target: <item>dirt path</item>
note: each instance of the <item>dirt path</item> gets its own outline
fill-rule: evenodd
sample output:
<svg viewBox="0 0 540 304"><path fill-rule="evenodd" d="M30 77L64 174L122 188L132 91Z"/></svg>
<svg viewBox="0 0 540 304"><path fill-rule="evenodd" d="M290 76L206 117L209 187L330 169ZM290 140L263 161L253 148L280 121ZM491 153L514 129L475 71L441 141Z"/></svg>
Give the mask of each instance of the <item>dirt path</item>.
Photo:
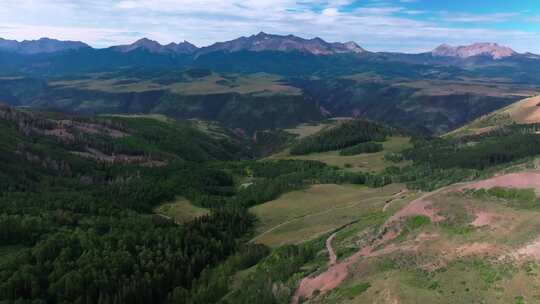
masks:
<svg viewBox="0 0 540 304"><path fill-rule="evenodd" d="M540 172L530 171L526 172L514 173L503 175L498 176L488 179L470 183L466 186L467 188L478 189L486 189L496 187L509 187L523 189L534 189L538 195L540 192Z"/></svg>
<svg viewBox="0 0 540 304"><path fill-rule="evenodd" d="M393 202L404 197L399 197L402 195L408 193L408 191L407 189L403 189L393 195L390 199L386 201L384 206L383 207L382 211L385 212L386 212Z"/></svg>
<svg viewBox="0 0 540 304"><path fill-rule="evenodd" d="M391 217L387 221L383 226L380 233L380 237L370 245L366 246L353 255L338 264L336 256L336 263L329 262L329 268L324 272L315 277L307 277L301 280L300 284L293 297L291 303L296 304L300 303L301 299L309 298L317 289L321 294L336 288L347 278L349 267L361 258L381 255L401 249L399 246L386 246L374 252L374 250L398 237L400 232L393 229L389 229L394 223L405 217L417 214L427 215L434 221L438 221L442 219L437 216L435 210L431 209L428 198L444 191L448 191L455 188L455 184L426 194L414 200ZM333 235L326 241L327 249L334 251L330 243L333 239Z"/></svg>
<svg viewBox="0 0 540 304"><path fill-rule="evenodd" d="M336 236L337 232L335 233L333 233L326 241L326 247L329 254L329 261L328 265L331 266L336 264L337 262L337 256L332 246L332 242L333 240Z"/></svg>
<svg viewBox="0 0 540 304"><path fill-rule="evenodd" d="M332 258L333 249L331 245L334 235L329 238L326 243L330 256L330 260L329 267L326 271L315 277L307 277L302 280L292 299L291 304L299 304L301 299L309 298L317 290L322 293L329 291L338 287L348 276L349 267L362 257L366 257L375 256L388 253L400 249L396 246L392 246L384 247L376 252L374 249L389 242L399 236L399 232L391 229L382 229L381 236L378 240L363 248L353 255L341 262L337 264L337 257ZM414 210L407 207L414 206L424 202L423 197L414 201L406 207L401 210ZM388 227L397 220L401 219L401 215L397 217L389 219L382 227ZM408 212L402 215L404 216L410 213ZM334 258L336 259L336 262L332 262Z"/></svg>

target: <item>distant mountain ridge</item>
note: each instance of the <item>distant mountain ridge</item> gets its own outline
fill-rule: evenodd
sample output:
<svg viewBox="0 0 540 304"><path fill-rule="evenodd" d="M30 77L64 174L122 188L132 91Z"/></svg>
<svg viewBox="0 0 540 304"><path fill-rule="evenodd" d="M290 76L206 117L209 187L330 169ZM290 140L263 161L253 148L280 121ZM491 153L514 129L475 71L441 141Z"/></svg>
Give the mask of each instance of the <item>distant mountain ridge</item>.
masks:
<svg viewBox="0 0 540 304"><path fill-rule="evenodd" d="M285 53L296 52L317 55L356 54L370 53L353 41L345 42L328 42L320 38L307 39L292 35L278 35L261 32L257 34L222 42L217 42L209 46L200 48L187 41L176 43L172 42L165 45L147 38L142 38L130 44L112 46L106 49L123 53L127 53L138 50L143 50L153 54L175 54L200 56L216 52L235 53L243 51L252 52L281 52ZM0 50L25 55L31 55L45 53L49 54L69 50L94 49L87 44L79 41L64 41L42 37L38 40L27 40L19 42L15 40L0 39ZM460 46L454 46L443 44L428 53L435 57L449 57L463 59L480 56L488 56L495 60L521 55L509 47L489 42ZM537 54L526 53L527 58L540 58ZM401 55L401 53L382 52L373 54L390 54Z"/></svg>
<svg viewBox="0 0 540 304"><path fill-rule="evenodd" d="M164 54L191 54L197 51L198 47L186 41L179 43L172 43L165 45L163 45L156 41L146 38L142 38L131 44L127 45L123 45L115 46L111 47L111 49L125 53L133 51L138 49L142 49L147 51L151 53Z"/></svg>
<svg viewBox="0 0 540 304"><path fill-rule="evenodd" d="M63 52L63 51L83 49L84 48L90 48L90 46L82 42L78 41L62 41L54 39L46 38L41 38L37 40L26 40L19 42L15 40L8 40L0 38L0 50L14 53L30 55L34 54L49 53Z"/></svg>
<svg viewBox="0 0 540 304"><path fill-rule="evenodd" d="M367 52L353 41L342 43L338 42L332 43L327 42L320 38L306 39L292 35L285 36L268 34L262 32L248 37L242 37L232 40L224 42L218 42L206 47L200 48L186 41L177 44L173 43L163 45L156 41L147 38L143 38L131 44L115 46L111 47L111 49L125 53L140 49L157 54L194 54L198 56L215 52L220 52L233 53L242 51L259 52L269 51L280 52L294 52L307 53L315 55L329 55L349 53L356 54Z"/></svg>
<svg viewBox="0 0 540 304"><path fill-rule="evenodd" d="M517 55L518 53L508 47L499 45L496 43L475 43L470 45L464 46L460 46L454 47L446 44L441 45L431 52L433 56L446 57L452 57L467 58L484 55L488 56L496 60Z"/></svg>
<svg viewBox="0 0 540 304"><path fill-rule="evenodd" d="M477 77L504 76L522 83L540 83L540 56L529 53L520 54L507 47L492 43L477 43L472 45L455 47L444 44L430 52L414 54L401 53L373 52L366 50L354 42L328 42L320 38L307 39L291 35L275 35L262 32L258 34L217 43L200 48L187 41L176 43L163 44L147 38L140 39L131 44L113 46L106 48L93 48L81 42L71 41L61 41L45 38L35 41L20 42L0 39L0 74L10 74L25 73L43 76L48 75L108 71L127 68L146 68L175 69L191 67L200 68L229 73L267 73L281 75L305 75L321 72L336 74L349 74L371 72L389 76L422 77L436 70L446 70L452 75L474 73Z"/></svg>
<svg viewBox="0 0 540 304"><path fill-rule="evenodd" d="M246 37L242 37L226 42L219 42L199 50L198 54L205 54L219 51L232 53L242 51L249 51L256 52L269 51L290 52L294 51L306 53L310 53L314 55L331 55L345 53L364 53L366 51L354 42L339 43L341 42L331 43L327 42L320 38L306 39L291 35L284 36L268 34L261 32L259 34Z"/></svg>

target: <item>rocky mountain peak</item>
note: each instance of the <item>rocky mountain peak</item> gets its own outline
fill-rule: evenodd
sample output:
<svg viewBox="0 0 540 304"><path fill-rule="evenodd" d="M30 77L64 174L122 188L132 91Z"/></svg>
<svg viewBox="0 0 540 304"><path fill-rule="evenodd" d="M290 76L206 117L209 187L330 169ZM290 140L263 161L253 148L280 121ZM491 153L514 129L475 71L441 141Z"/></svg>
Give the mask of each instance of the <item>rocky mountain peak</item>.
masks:
<svg viewBox="0 0 540 304"><path fill-rule="evenodd" d="M475 43L470 45L464 46L460 46L454 47L447 44L443 44L431 52L433 56L446 57L452 57L467 58L481 55L488 56L496 60L512 56L517 54L515 51L508 47L500 45L496 43L483 42L485 43Z"/></svg>

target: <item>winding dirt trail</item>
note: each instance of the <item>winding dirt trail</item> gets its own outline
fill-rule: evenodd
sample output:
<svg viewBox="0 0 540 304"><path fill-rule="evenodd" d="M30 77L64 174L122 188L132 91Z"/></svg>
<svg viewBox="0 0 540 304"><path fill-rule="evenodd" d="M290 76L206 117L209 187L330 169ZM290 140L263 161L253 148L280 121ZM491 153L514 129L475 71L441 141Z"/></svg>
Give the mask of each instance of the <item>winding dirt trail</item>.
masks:
<svg viewBox="0 0 540 304"><path fill-rule="evenodd" d="M332 242L335 237L336 237L337 233L338 232L334 233L326 240L326 247L329 254L329 261L328 265L331 266L336 264L337 262L337 256L332 246Z"/></svg>
<svg viewBox="0 0 540 304"><path fill-rule="evenodd" d="M403 189L393 195L392 196L389 200L386 201L384 206L383 207L382 211L385 212L386 212L388 208L392 205L393 202L404 197L401 197L399 196L404 195L408 193L408 191L407 189Z"/></svg>
<svg viewBox="0 0 540 304"><path fill-rule="evenodd" d="M428 194L414 201L390 218L383 226L380 237L370 245L366 246L356 253L338 264L337 258L333 249L331 243L335 236L335 233L325 242L330 256L329 267L326 271L315 277L307 277L302 280L292 299L292 304L299 304L301 299L309 298L317 289L321 294L336 288L348 277L348 268L362 257L370 257L388 253L400 249L396 246L388 246L374 252L374 249L389 242L399 236L400 232L389 228L397 221L401 219L417 212L431 217L433 221L439 221L441 218L435 215L435 212L427 208L426 200L427 196L433 194Z"/></svg>
<svg viewBox="0 0 540 304"><path fill-rule="evenodd" d="M347 278L349 267L362 257L368 257L386 254L393 251L405 249L393 244L385 245L390 241L394 240L401 233L401 227L395 224L404 218L416 215L424 215L429 217L434 222L438 222L445 219L438 215L429 198L435 195L446 192L471 188L476 189L498 187L533 188L538 192L540 191L540 172L536 171L526 172L506 174L479 181L458 183L444 187L432 192L427 193L413 201L389 218L382 227L378 238L370 245L366 246L353 255L341 262L337 264L337 258L331 244L335 237L335 233L327 239L326 244L330 257L329 268L324 272L314 277L309 276L302 279L291 301L292 304L298 304L300 300L309 298L317 290L322 293L329 291L337 287ZM536 246L540 249L540 245L536 245L526 248L536 250ZM382 246L382 248L374 252L374 249Z"/></svg>
<svg viewBox="0 0 540 304"><path fill-rule="evenodd" d="M410 203L388 219L381 229L380 236L370 245L366 246L353 255L339 263L337 261L337 257L332 257L332 252L335 256L331 243L335 236L335 233L327 239L326 244L330 257L329 268L324 272L314 277L307 277L301 280L300 284L293 297L291 303L296 304L300 303L301 299L310 298L317 289L320 293L324 293L336 288L347 278L349 266L355 263L362 257L371 257L389 253L401 249L397 246L386 246L381 249L374 251L377 248L393 240L399 236L400 230L392 229L395 223L406 217L413 215L424 215L429 216L434 223L443 219L443 218L437 215L435 210L431 207L431 202L427 199L436 194L453 189L455 184L426 194L415 200ZM334 258L336 262L332 262Z"/></svg>

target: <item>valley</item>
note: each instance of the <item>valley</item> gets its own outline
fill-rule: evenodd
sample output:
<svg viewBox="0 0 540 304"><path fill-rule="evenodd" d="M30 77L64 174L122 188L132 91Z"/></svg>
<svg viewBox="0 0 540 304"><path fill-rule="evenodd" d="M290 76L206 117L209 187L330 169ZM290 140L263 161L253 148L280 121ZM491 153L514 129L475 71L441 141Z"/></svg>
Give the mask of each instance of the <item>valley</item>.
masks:
<svg viewBox="0 0 540 304"><path fill-rule="evenodd" d="M187 41L163 45L150 39L98 49L82 43L44 39L24 42L0 39L0 290L0 303L171 303L200 304L483 303L534 303L540 300L540 221L540 111L540 57L491 43L439 47L421 54L372 52L353 42L328 42L322 39L260 33L199 48Z"/></svg>

